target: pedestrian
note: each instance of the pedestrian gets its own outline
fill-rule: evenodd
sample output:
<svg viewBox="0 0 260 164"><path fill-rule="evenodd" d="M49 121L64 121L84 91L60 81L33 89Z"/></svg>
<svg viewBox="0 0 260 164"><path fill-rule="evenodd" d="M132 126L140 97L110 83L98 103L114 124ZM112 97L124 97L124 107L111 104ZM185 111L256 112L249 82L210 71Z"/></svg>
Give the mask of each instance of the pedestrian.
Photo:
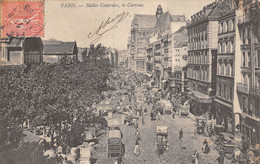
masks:
<svg viewBox="0 0 260 164"><path fill-rule="evenodd" d="M163 146L162 142L163 142L161 138L160 142L157 143L157 149L159 157L161 157L161 156L163 153Z"/></svg>
<svg viewBox="0 0 260 164"><path fill-rule="evenodd" d="M140 154L140 150L139 143L137 141L135 144L134 150L134 154L137 156L141 155Z"/></svg>
<svg viewBox="0 0 260 164"><path fill-rule="evenodd" d="M176 113L172 112L172 120L176 119L175 118L175 114Z"/></svg>
<svg viewBox="0 0 260 164"><path fill-rule="evenodd" d="M219 164L224 164L225 155L222 149L219 153L219 158L218 156L217 160Z"/></svg>
<svg viewBox="0 0 260 164"><path fill-rule="evenodd" d="M202 152L206 154L209 153L210 149L208 145L208 143L206 139L205 139L203 143Z"/></svg>
<svg viewBox="0 0 260 164"><path fill-rule="evenodd" d="M142 115L142 122L143 126L145 123L144 119L144 115Z"/></svg>
<svg viewBox="0 0 260 164"><path fill-rule="evenodd" d="M160 112L158 110L157 115L157 120L160 121Z"/></svg>
<svg viewBox="0 0 260 164"><path fill-rule="evenodd" d="M196 149L192 156L192 161L190 161L194 164L199 164L199 154Z"/></svg>
<svg viewBox="0 0 260 164"><path fill-rule="evenodd" d="M179 139L182 139L183 138L183 134L182 127L179 132Z"/></svg>
<svg viewBox="0 0 260 164"><path fill-rule="evenodd" d="M145 107L144 111L144 115L147 115L147 108Z"/></svg>
<svg viewBox="0 0 260 164"><path fill-rule="evenodd" d="M151 110L150 117L151 117L151 121L155 120L154 119L153 120L154 114Z"/></svg>

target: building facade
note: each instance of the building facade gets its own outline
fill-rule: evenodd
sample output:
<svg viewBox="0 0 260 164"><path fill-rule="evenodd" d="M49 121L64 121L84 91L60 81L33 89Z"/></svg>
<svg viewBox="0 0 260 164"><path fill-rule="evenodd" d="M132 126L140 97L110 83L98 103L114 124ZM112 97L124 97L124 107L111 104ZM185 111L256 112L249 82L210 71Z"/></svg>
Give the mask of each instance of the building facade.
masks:
<svg viewBox="0 0 260 164"><path fill-rule="evenodd" d="M127 66L128 55L127 50L120 50L122 51L118 51L118 62L120 66Z"/></svg>
<svg viewBox="0 0 260 164"><path fill-rule="evenodd" d="M238 31L237 35L240 39L236 39L241 43L238 46L241 52L239 54L240 58L237 59L236 62L241 63L236 68L236 80L237 78L236 86L236 90L237 104L237 108L241 114L240 121L241 132L243 136L249 139L251 145L259 144L260 142L260 91L259 93L260 87L260 38L260 24L259 26L260 18L260 3L256 0L244 0L240 2L239 7L237 11L237 17Z"/></svg>
<svg viewBox="0 0 260 164"><path fill-rule="evenodd" d="M226 13L230 11L231 4L229 0L222 1L217 1L210 4L206 6L200 11L192 16L191 17L191 22L188 23L187 27L189 40L188 45L188 60L187 73L189 94L188 95L191 101L190 113L191 112L196 115L202 115L207 113L211 119L212 113L214 116L214 109L212 109L212 98L215 94L216 80L217 60L218 36L218 18Z"/></svg>
<svg viewBox="0 0 260 164"><path fill-rule="evenodd" d="M216 78L217 76L216 92L216 96L213 103L215 107L216 120L216 124L223 128L224 131L230 133L234 134L235 129L234 128L234 112L233 108L234 108L233 104L234 100L234 80L235 72L234 74L235 62L235 48L236 32L235 34L236 26L235 21L236 17L235 12L235 7L230 12L223 16L219 18L218 26L218 43L217 66L217 73Z"/></svg>
<svg viewBox="0 0 260 164"><path fill-rule="evenodd" d="M135 14L131 24L131 35L128 40L128 44L127 47L129 55L128 58L128 63L129 67L128 68L132 70L144 73L146 72L146 48L149 44L149 39L154 32L155 29L154 29L156 21L156 17L153 15L145 15Z"/></svg>
<svg viewBox="0 0 260 164"><path fill-rule="evenodd" d="M21 38L2 38L0 41L0 64L3 65L13 65L32 64L38 64L42 63L43 59L43 44L41 38L35 37L23 37Z"/></svg>
<svg viewBox="0 0 260 164"><path fill-rule="evenodd" d="M183 92L186 91L187 85L186 67L187 63L188 47L188 39L186 26L183 26L177 31L173 34L172 39L173 44L172 57L172 76L171 85L175 93L179 93L178 94Z"/></svg>

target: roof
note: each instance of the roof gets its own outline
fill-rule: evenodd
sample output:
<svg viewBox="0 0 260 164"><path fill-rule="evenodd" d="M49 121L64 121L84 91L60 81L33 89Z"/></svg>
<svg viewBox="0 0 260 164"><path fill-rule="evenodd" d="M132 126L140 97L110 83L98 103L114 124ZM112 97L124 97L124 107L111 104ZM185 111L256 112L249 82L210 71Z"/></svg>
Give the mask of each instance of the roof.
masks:
<svg viewBox="0 0 260 164"><path fill-rule="evenodd" d="M58 42L52 43L50 44L45 42L44 45L43 51L43 55L64 55L64 54L68 55L72 55L76 46L76 42Z"/></svg>
<svg viewBox="0 0 260 164"><path fill-rule="evenodd" d="M156 23L156 16L154 15L147 15L135 14L134 17L134 23L136 23L138 28L154 28L154 27Z"/></svg>
<svg viewBox="0 0 260 164"><path fill-rule="evenodd" d="M169 12L168 11L166 12L161 15L160 16L157 21L155 26L157 27L162 26L169 26L172 21L173 23L173 19Z"/></svg>
<svg viewBox="0 0 260 164"><path fill-rule="evenodd" d="M231 10L231 6L232 0L225 0L221 2L215 7L217 8L214 8L210 14L210 16L222 16L229 12Z"/></svg>
<svg viewBox="0 0 260 164"><path fill-rule="evenodd" d="M174 33L174 48L178 48L180 47L187 46L188 42L188 39L186 26L182 26L181 28Z"/></svg>
<svg viewBox="0 0 260 164"><path fill-rule="evenodd" d="M155 26L157 27L160 26L165 26L170 25L171 22L184 22L186 21L185 16L186 15L170 15L169 11L166 12L161 15L160 16L157 21Z"/></svg>
<svg viewBox="0 0 260 164"><path fill-rule="evenodd" d="M222 16L229 12L231 9L232 0L221 0L223 1L215 2L214 2L208 5L203 7L204 8L195 14L191 16L192 20L189 24L189 25L196 24L202 20L208 19L209 18L213 19L217 19Z"/></svg>

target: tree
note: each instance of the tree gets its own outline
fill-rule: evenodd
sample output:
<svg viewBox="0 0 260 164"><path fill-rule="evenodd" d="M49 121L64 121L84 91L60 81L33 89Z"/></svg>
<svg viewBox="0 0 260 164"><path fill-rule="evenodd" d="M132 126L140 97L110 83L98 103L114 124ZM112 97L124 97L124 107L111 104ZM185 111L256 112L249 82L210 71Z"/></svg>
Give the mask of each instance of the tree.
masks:
<svg viewBox="0 0 260 164"><path fill-rule="evenodd" d="M91 46L88 54L84 57L82 63L74 59L62 58L58 63L54 64L30 65L26 67L14 67L9 70L3 70L0 74L0 86L4 87L0 91L0 98L1 110L0 117L7 124L14 125L10 122L13 120L17 123L16 128L28 119L33 126L42 125L51 126L56 132L61 133L61 126L62 122L67 122L68 124L72 124L74 119L78 120L81 116L86 114L86 107L90 106L93 102L97 102L101 100L101 93L107 89L106 83L109 74L112 70L109 61L106 57L105 48L101 45L96 46L98 47ZM6 137L9 125L7 126L0 126L0 136L4 141L0 143L3 147L7 144L11 137ZM11 139L15 141L19 139ZM18 129L17 132L21 133Z"/></svg>

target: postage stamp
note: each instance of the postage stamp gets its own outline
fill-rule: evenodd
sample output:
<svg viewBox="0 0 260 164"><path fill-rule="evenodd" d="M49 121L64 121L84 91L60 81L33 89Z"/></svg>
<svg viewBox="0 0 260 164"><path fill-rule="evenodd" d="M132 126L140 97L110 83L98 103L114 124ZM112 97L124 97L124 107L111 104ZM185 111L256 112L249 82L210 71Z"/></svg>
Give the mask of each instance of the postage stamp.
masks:
<svg viewBox="0 0 260 164"><path fill-rule="evenodd" d="M4 1L2 2L1 25L1 37L22 37L24 36L29 37L38 36L43 37L44 35L44 2L40 1Z"/></svg>

